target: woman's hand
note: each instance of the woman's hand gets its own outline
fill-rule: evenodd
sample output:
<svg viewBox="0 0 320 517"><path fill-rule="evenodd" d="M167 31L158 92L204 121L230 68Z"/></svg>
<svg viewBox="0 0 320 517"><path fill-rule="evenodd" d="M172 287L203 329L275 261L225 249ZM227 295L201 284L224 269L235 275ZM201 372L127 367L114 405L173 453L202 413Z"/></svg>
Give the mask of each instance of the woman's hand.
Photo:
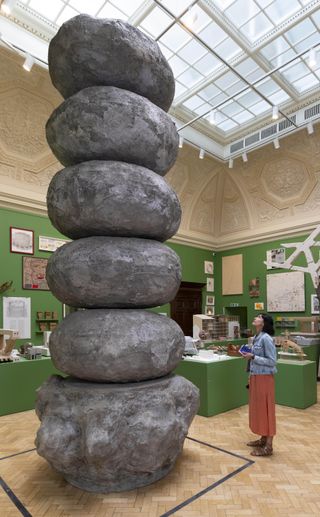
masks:
<svg viewBox="0 0 320 517"><path fill-rule="evenodd" d="M243 357L248 360L252 359L254 356L252 353L242 353Z"/></svg>

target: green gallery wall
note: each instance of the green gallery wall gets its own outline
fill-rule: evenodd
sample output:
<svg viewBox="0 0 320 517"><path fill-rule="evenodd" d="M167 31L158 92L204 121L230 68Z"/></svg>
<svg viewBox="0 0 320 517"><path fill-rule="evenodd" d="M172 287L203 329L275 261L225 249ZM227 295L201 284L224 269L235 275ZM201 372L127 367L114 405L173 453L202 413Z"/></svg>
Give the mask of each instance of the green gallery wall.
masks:
<svg viewBox="0 0 320 517"><path fill-rule="evenodd" d="M50 252L39 251L38 246L39 236L65 238L51 224L50 220L45 216L31 214L0 208L0 284L13 279L13 290L5 293L0 296L31 297L31 339L17 341L18 345L30 341L36 344L42 344L42 334L36 333L39 329L36 320L36 311L58 311L58 319L62 319L62 304L48 291L26 290L22 288L22 254L10 253L10 227L29 229L34 231L34 257L49 258L51 254ZM173 243L167 243L180 257L182 265L182 277L183 281L206 283L206 276L204 272L204 260L212 260L212 251ZM156 312L164 312L170 315L170 304L151 309ZM3 323L3 304L0 298L0 327ZM205 304L205 289L202 296Z"/></svg>
<svg viewBox="0 0 320 517"><path fill-rule="evenodd" d="M240 307L247 307L247 321L248 327L250 329L254 316L262 312L267 312L266 275L290 272L286 269L276 269L268 270L264 262L266 259L266 251L279 248L284 244L304 241L308 235L292 236L291 237L243 247L235 248L229 250L216 253L214 257L215 297L215 313L220 314L228 312L228 308L235 304L239 304ZM243 257L243 295L226 295L222 296L222 257L227 256L236 255L241 253ZM315 290L310 275L305 272L305 312L292 312L270 313L275 319L277 316L294 318L296 316L311 316L311 294L315 294ZM260 296L252 299L249 295L249 281L257 277L260 279ZM294 261L294 265L306 267L307 265L304 254L302 254ZM312 250L314 261L318 260L320 251L318 247L313 247ZM264 311L254 309L254 302L264 302ZM286 259L296 249L294 248L286 248ZM277 333L283 331L278 329Z"/></svg>

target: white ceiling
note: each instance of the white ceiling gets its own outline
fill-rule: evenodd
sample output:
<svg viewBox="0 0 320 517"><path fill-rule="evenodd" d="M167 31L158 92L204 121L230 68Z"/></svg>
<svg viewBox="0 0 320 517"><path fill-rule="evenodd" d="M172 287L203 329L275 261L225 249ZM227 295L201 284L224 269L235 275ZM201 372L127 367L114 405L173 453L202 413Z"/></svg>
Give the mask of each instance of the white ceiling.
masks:
<svg viewBox="0 0 320 517"><path fill-rule="evenodd" d="M230 145L260 128L272 123L272 110L275 105L279 111L279 120L292 117L293 113L320 100L320 0L98 0L18 0L14 5L11 14L5 15L1 10L0 27L3 40L38 58L40 63L45 62L48 43L63 22L80 13L86 13L92 16L118 18L134 24L151 37L157 39L174 72L176 83L176 94L170 113L175 119L183 135L195 144L224 159L237 154L230 154ZM299 115L290 126L290 130L307 123Z"/></svg>

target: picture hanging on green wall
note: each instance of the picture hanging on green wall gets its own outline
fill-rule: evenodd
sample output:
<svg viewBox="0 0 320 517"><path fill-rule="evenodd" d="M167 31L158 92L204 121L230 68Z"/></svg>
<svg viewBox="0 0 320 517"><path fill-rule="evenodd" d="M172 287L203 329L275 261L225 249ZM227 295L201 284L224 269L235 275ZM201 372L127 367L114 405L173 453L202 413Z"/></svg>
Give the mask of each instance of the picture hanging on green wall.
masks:
<svg viewBox="0 0 320 517"><path fill-rule="evenodd" d="M33 255L34 251L34 234L33 230L26 229L20 228L10 227L10 252L15 253L28 254Z"/></svg>
<svg viewBox="0 0 320 517"><path fill-rule="evenodd" d="M22 272L23 280L22 284L23 289L40 290L50 290L46 280L46 270L48 259L35 257L22 257Z"/></svg>

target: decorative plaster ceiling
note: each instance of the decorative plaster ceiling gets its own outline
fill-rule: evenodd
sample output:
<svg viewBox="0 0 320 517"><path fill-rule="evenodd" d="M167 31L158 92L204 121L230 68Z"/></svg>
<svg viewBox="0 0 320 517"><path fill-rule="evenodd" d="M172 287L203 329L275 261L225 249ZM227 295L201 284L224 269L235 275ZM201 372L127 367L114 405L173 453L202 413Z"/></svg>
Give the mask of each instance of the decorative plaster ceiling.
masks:
<svg viewBox="0 0 320 517"><path fill-rule="evenodd" d="M1 11L0 26L2 41L13 45L18 51L30 54L45 67L48 43L63 22L80 13L87 13L94 16L118 18L128 21L158 41L174 72L176 83L176 94L170 113L175 120L182 136L190 142L223 160L238 156L245 150L261 146L278 136L282 136L315 120L320 116L320 105L310 117L306 119L304 107L318 105L320 88L320 0L95 0L17 0L10 14ZM272 119L273 107L279 112L279 120L275 123ZM267 128L266 137L261 136L261 128Z"/></svg>

